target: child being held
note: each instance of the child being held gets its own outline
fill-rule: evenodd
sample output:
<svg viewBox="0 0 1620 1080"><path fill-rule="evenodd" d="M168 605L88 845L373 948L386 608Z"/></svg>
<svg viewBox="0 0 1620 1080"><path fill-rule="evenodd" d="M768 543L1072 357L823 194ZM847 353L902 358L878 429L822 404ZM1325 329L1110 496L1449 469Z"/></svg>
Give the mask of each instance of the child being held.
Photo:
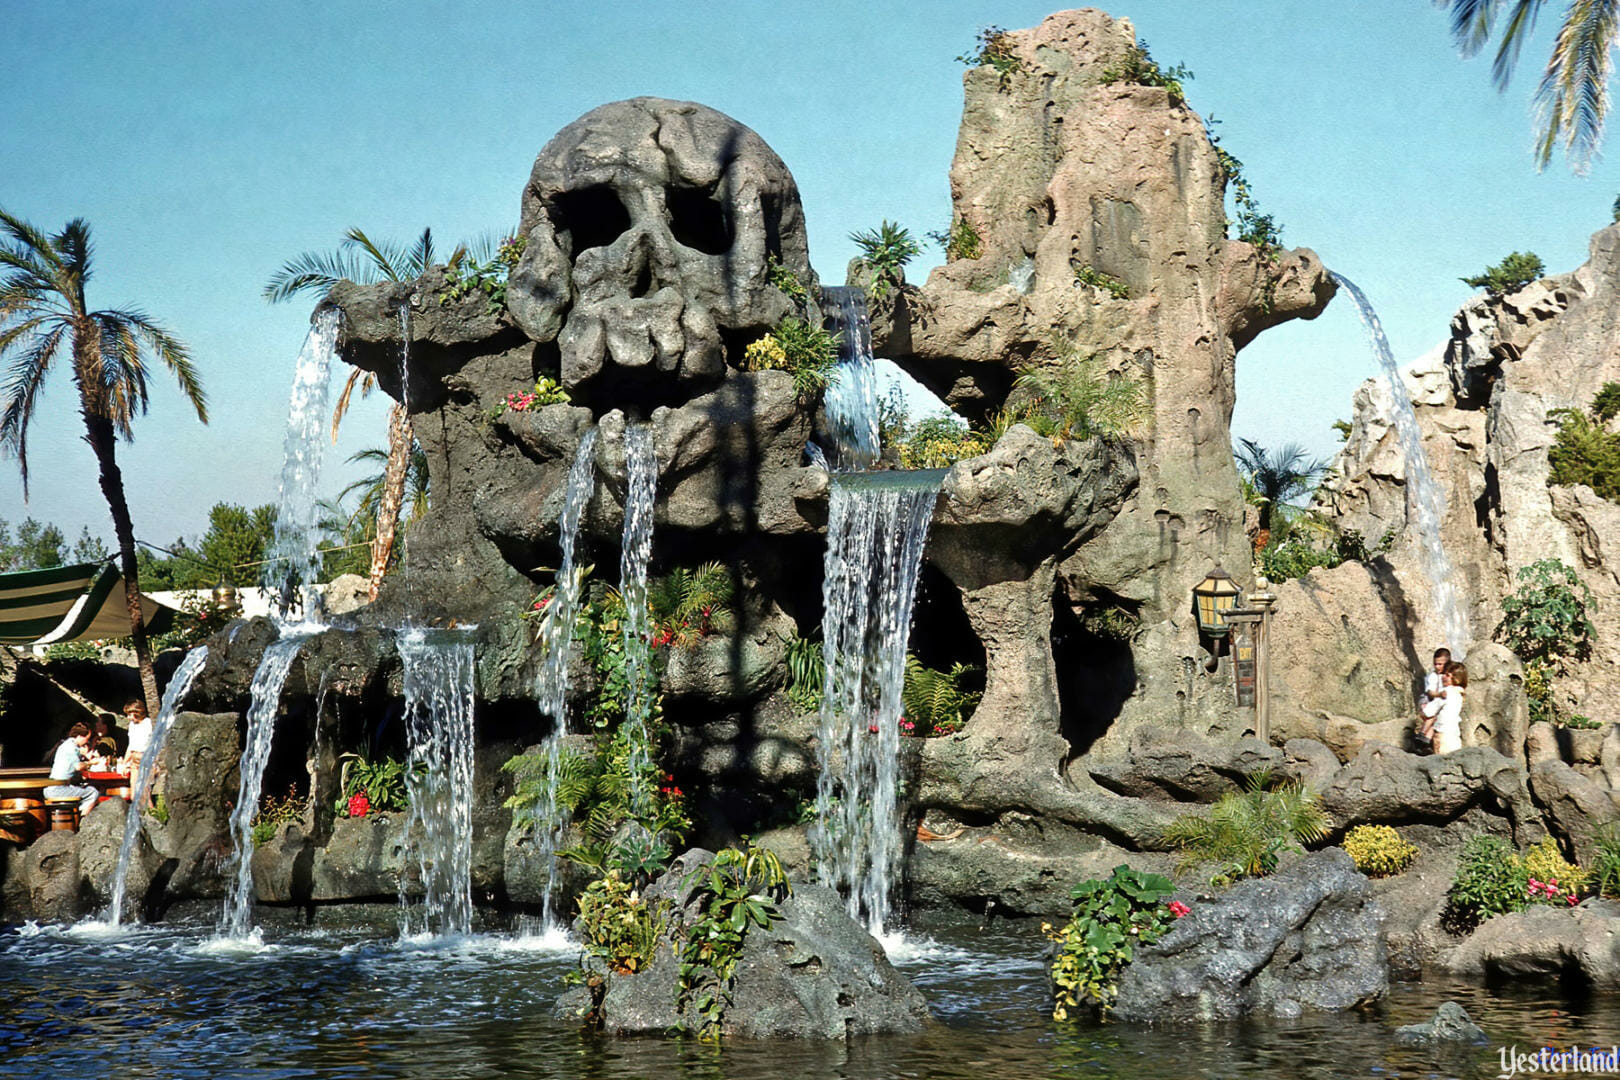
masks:
<svg viewBox="0 0 1620 1080"><path fill-rule="evenodd" d="M1451 661L1451 654L1448 648L1442 647L1434 652L1432 669L1425 673L1423 693L1419 696L1419 734L1425 743L1432 743L1436 718L1440 715L1445 698L1444 674Z"/></svg>
<svg viewBox="0 0 1620 1080"><path fill-rule="evenodd" d="M1442 704L1433 726L1433 749L1436 754L1447 753L1461 749L1460 732L1460 719L1467 682L1467 670L1461 662L1452 662L1447 665L1444 675L1445 684Z"/></svg>

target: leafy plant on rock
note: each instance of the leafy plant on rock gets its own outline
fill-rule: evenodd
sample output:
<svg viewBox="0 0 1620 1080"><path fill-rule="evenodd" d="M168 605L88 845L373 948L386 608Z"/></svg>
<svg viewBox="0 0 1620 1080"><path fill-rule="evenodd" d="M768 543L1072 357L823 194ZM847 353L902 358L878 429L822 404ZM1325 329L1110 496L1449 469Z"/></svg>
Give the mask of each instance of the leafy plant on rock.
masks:
<svg viewBox="0 0 1620 1080"><path fill-rule="evenodd" d="M669 923L667 901L649 901L615 868L586 887L578 900L582 949L586 957L598 958L613 974L634 975L648 968L656 957L661 938Z"/></svg>
<svg viewBox="0 0 1620 1080"><path fill-rule="evenodd" d="M1530 252L1513 252L1497 264L1489 266L1479 274L1459 280L1473 288L1484 288L1490 296L1497 297L1516 291L1544 275L1545 267L1540 257Z"/></svg>
<svg viewBox="0 0 1620 1080"><path fill-rule="evenodd" d="M820 708L824 691L825 663L822 643L818 640L796 635L788 642L786 653L789 678L786 693L790 701L802 712L814 712Z"/></svg>
<svg viewBox="0 0 1620 1080"><path fill-rule="evenodd" d="M1082 355L1072 344L1054 341L1057 363L1020 368L1013 388L1022 401L1011 415L1040 434L1058 440L1076 440L1097 437L1111 438L1125 435L1141 421L1146 408L1146 396L1140 380L1108 371L1097 355Z"/></svg>
<svg viewBox="0 0 1620 1080"><path fill-rule="evenodd" d="M678 568L648 583L649 604L654 631L652 641L653 646L688 646L709 635L729 631L734 622L731 606L734 586L731 571L721 563L710 561L694 569Z"/></svg>
<svg viewBox="0 0 1620 1080"><path fill-rule="evenodd" d="M500 241L494 253L481 259L464 247L455 253L446 267L446 288L440 299L441 305L458 302L469 295L482 294L486 299L487 314L498 314L506 311L506 297L509 274L519 261L526 247L527 237L509 236Z"/></svg>
<svg viewBox="0 0 1620 1080"><path fill-rule="evenodd" d="M1104 1013L1117 1000L1117 979L1121 970L1134 959L1136 947L1154 942L1187 910L1182 906L1165 904L1175 889L1168 878L1119 865L1107 880L1086 880L1072 889L1072 915L1061 930L1044 923L1041 929L1059 946L1050 972L1054 995L1053 1020L1067 1020L1070 1010L1086 1006Z"/></svg>
<svg viewBox="0 0 1620 1080"><path fill-rule="evenodd" d="M1591 876L1587 870L1565 859L1555 839L1548 835L1524 854L1524 864L1533 891L1544 901L1555 902L1561 899L1566 904L1586 890ZM1543 887L1536 889L1538 882Z"/></svg>
<svg viewBox="0 0 1620 1080"><path fill-rule="evenodd" d="M948 229L943 231L931 231L927 235L941 247L948 263L963 259L972 260L980 258L983 253L983 245L981 236L971 222L964 217L959 217L954 219Z"/></svg>
<svg viewBox="0 0 1620 1080"><path fill-rule="evenodd" d="M947 468L959 461L982 454L989 449L989 444L983 435L972 430L966 422L954 416L937 415L908 426L898 444L900 464L905 469L924 469Z"/></svg>
<svg viewBox="0 0 1620 1080"><path fill-rule="evenodd" d="M1009 87L1012 76L1025 70L1025 65L1016 53L1014 41L1009 32L998 26L991 26L980 29L976 38L977 48L955 58L970 67L989 66L998 73L998 87L1004 90Z"/></svg>
<svg viewBox="0 0 1620 1080"><path fill-rule="evenodd" d="M835 370L838 358L838 336L804 318L788 316L769 334L748 346L744 353L743 370L783 370L793 375L795 391L801 398L812 399L823 393L836 377Z"/></svg>
<svg viewBox="0 0 1620 1080"><path fill-rule="evenodd" d="M1378 825L1360 825L1348 831L1341 845L1360 871L1369 877L1385 877L1400 873L1417 858L1417 848L1407 842L1390 826Z"/></svg>
<svg viewBox="0 0 1620 1080"><path fill-rule="evenodd" d="M373 813L405 811L410 806L404 763L388 756L374 762L363 754L350 752L341 755L340 794L334 806L334 812L340 817L355 817Z"/></svg>
<svg viewBox="0 0 1620 1080"><path fill-rule="evenodd" d="M1447 903L1442 916L1442 924L1449 933L1462 934L1470 932L1485 920L1495 915L1523 910L1529 904L1528 887L1529 875L1524 863L1510 843L1496 837L1475 835L1466 842L1459 857L1457 871L1447 895Z"/></svg>
<svg viewBox="0 0 1620 1080"><path fill-rule="evenodd" d="M1097 289L1106 293L1114 299L1128 299L1130 295L1129 287L1122 281L1096 269L1087 263L1078 267L1075 271L1075 279L1078 284Z"/></svg>
<svg viewBox="0 0 1620 1080"><path fill-rule="evenodd" d="M1246 791L1226 793L1205 813L1192 813L1179 817L1165 830L1164 841L1182 852L1182 869L1202 864L1216 865L1211 884L1222 886L1243 878L1264 876L1274 870L1282 853L1301 850L1301 844L1319 841L1326 835L1328 819L1316 795L1290 780L1273 786L1270 774L1263 771L1250 776Z"/></svg>
<svg viewBox="0 0 1620 1080"><path fill-rule="evenodd" d="M1594 839L1594 853L1588 869L1588 886L1597 895L1608 898L1620 898L1620 828L1612 822L1599 828Z"/></svg>
<svg viewBox="0 0 1620 1080"><path fill-rule="evenodd" d="M683 881L683 888L692 889L687 904L697 904L698 918L683 928L678 953L680 963L676 1011L698 1015L697 1035L701 1041L719 1042L726 1009L731 1005L735 971L750 929L767 930L782 917L779 906L793 891L776 853L748 842L744 847L721 850L707 865L696 867Z"/></svg>
<svg viewBox="0 0 1620 1080"><path fill-rule="evenodd" d="M1540 663L1551 673L1563 674L1569 662L1589 659L1596 631L1588 614L1597 605L1590 590L1571 567L1554 558L1540 560L1520 569L1517 574L1518 588L1502 601L1503 619L1496 629L1496 637L1527 664Z"/></svg>
<svg viewBox="0 0 1620 1080"><path fill-rule="evenodd" d="M871 275L870 292L874 299L883 299L898 282L904 266L921 253L922 247L911 235L908 229L884 219L879 228L851 232L848 237L861 249L860 261Z"/></svg>
<svg viewBox="0 0 1620 1080"><path fill-rule="evenodd" d="M1104 85L1124 83L1165 88L1172 106L1185 104L1183 83L1194 78L1193 72L1183 64L1164 69L1152 58L1146 41L1139 38L1127 50L1120 62L1102 70L1098 81Z"/></svg>
<svg viewBox="0 0 1620 1080"><path fill-rule="evenodd" d="M1592 400L1591 409L1593 416L1598 420L1605 423L1620 414L1620 382L1609 381L1604 383Z"/></svg>
<svg viewBox="0 0 1620 1080"><path fill-rule="evenodd" d="M296 785L290 785L285 796L266 795L261 800L259 811L252 820L250 827L251 839L256 846L268 843L284 825L296 823L302 820L306 800L297 790Z"/></svg>
<svg viewBox="0 0 1620 1080"><path fill-rule="evenodd" d="M1551 410L1547 416L1558 424L1554 445L1548 451L1548 485L1587 485L1600 497L1620 503L1620 435L1607 430L1598 401L1594 401L1591 417L1575 409ZM1603 410L1616 407L1613 401L1602 401Z"/></svg>
<svg viewBox="0 0 1620 1080"><path fill-rule="evenodd" d="M952 734L962 729L982 697L982 692L969 690L962 684L979 669L959 663L944 671L927 667L913 653L906 656L902 696L905 720L912 724L911 734L927 737Z"/></svg>

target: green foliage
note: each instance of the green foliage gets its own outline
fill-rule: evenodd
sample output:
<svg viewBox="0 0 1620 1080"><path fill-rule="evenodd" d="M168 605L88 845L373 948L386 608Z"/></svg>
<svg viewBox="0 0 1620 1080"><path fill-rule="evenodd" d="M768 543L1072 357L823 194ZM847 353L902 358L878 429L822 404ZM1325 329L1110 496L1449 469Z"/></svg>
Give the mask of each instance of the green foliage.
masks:
<svg viewBox="0 0 1620 1080"><path fill-rule="evenodd" d="M425 273L435 262L435 250L431 229L425 228L419 238L407 249L388 241L374 241L359 228L350 227L335 251L302 253L282 266L264 287L263 296L270 302L281 302L302 294L323 297L342 279L362 284L411 280ZM466 250L463 244L457 248L457 256Z"/></svg>
<svg viewBox="0 0 1620 1080"><path fill-rule="evenodd" d="M722 563L710 561L694 569L678 568L649 582L648 595L653 630L652 645L658 646L688 647L707 635L729 631L734 625L731 603L734 587L732 574Z"/></svg>
<svg viewBox="0 0 1620 1080"><path fill-rule="evenodd" d="M1087 1006L1104 1013L1116 1001L1118 973L1133 959L1136 947L1156 941L1173 923L1175 916L1165 903L1175 890L1169 880L1161 875L1139 872L1120 864L1107 880L1086 880L1071 890L1073 909L1069 921L1060 931L1045 923L1041 929L1059 946L1050 972L1054 995L1053 1020L1066 1020L1071 1009Z"/></svg>
<svg viewBox="0 0 1620 1080"><path fill-rule="evenodd" d="M767 930L782 917L778 905L793 891L776 853L747 842L743 848L727 848L717 853L708 865L696 867L683 881L683 888L692 890L688 903L698 905L698 917L686 929L677 951L680 960L677 1005L679 1013L695 1012L699 1019L697 1034L701 1041L718 1042L725 1012L731 1003L735 970L750 929Z"/></svg>
<svg viewBox="0 0 1620 1080"><path fill-rule="evenodd" d="M28 517L18 524L14 538L9 524L0 518L0 572L42 569L67 564L105 561L110 553L102 540L90 534L88 527L82 527L78 540L69 548L62 532L57 526ZM149 589L159 588L143 580L143 586Z"/></svg>
<svg viewBox="0 0 1620 1080"><path fill-rule="evenodd" d="M1353 430L1350 422L1342 420L1336 420L1331 425L1332 429L1338 434L1341 442L1346 442Z"/></svg>
<svg viewBox="0 0 1620 1080"><path fill-rule="evenodd" d="M1016 55L1013 39L1008 31L996 26L981 28L976 38L977 48L955 58L970 67L990 66L997 72L999 89L1005 89L1009 87L1012 76L1025 70L1024 62Z"/></svg>
<svg viewBox="0 0 1620 1080"><path fill-rule="evenodd" d="M1620 196L1617 196L1611 208L1613 222L1620 222Z"/></svg>
<svg viewBox="0 0 1620 1080"><path fill-rule="evenodd" d="M1213 129L1217 121L1212 115L1207 120L1208 139L1221 167L1236 215L1227 221L1228 235L1235 224L1237 231L1237 238L1256 247L1265 263L1274 269L1280 261L1282 250L1282 231L1271 215L1262 212L1244 172L1244 164L1226 149ZM1269 312L1274 301L1276 278L1274 273L1267 273L1262 300L1262 308Z"/></svg>
<svg viewBox="0 0 1620 1080"><path fill-rule="evenodd" d="M906 657L902 695L905 714L902 718L902 730L907 734L922 736L941 736L955 733L964 726L982 697L982 692L967 690L962 683L980 669L958 663L944 671L927 667L912 653ZM907 722L912 725L912 730L904 731Z"/></svg>
<svg viewBox="0 0 1620 1080"><path fill-rule="evenodd" d="M810 298L808 285L795 273L783 265L773 254L767 257L767 272L769 282L791 300L802 314L807 312Z"/></svg>
<svg viewBox="0 0 1620 1080"><path fill-rule="evenodd" d="M1240 439L1235 454L1240 473L1247 484L1245 494L1246 500L1260 509L1260 529L1271 530L1290 521L1302 511L1295 502L1310 493L1315 482L1328 465L1324 460L1309 458L1299 444L1289 443L1273 453L1249 439Z"/></svg>
<svg viewBox="0 0 1620 1080"><path fill-rule="evenodd" d="M268 843L283 826L301 821L307 800L292 785L284 796L265 795L261 800L259 811L252 820L250 827L251 839L256 846Z"/></svg>
<svg viewBox="0 0 1620 1080"><path fill-rule="evenodd" d="M1589 869L1588 887L1597 895L1608 898L1620 898L1620 830L1613 822L1600 827L1594 838L1594 852Z"/></svg>
<svg viewBox="0 0 1620 1080"><path fill-rule="evenodd" d="M972 260L980 258L983 253L982 239L976 228L965 218L955 218L946 231L930 231L927 235L943 249L947 262L963 259Z"/></svg>
<svg viewBox="0 0 1620 1080"><path fill-rule="evenodd" d="M1075 279L1080 284L1107 292L1113 299L1129 299L1129 287L1118 279L1096 270L1088 264L1077 267L1075 271Z"/></svg>
<svg viewBox="0 0 1620 1080"><path fill-rule="evenodd" d="M1095 638L1118 642L1129 642L1141 625L1140 615L1118 605L1088 605L1081 612L1079 621L1082 631Z"/></svg>
<svg viewBox="0 0 1620 1080"><path fill-rule="evenodd" d="M983 435L974 431L963 421L953 416L937 415L908 427L899 444L900 465L907 469L947 468L958 461L985 453L990 447Z"/></svg>
<svg viewBox="0 0 1620 1080"><path fill-rule="evenodd" d="M440 305L454 303L474 294L482 294L486 299L486 310L490 315L505 312L508 279L511 269L516 266L526 247L527 237L511 236L502 240L493 255L481 261L463 247L454 254L446 268L446 287L440 298Z"/></svg>
<svg viewBox="0 0 1620 1080"><path fill-rule="evenodd" d="M1549 412L1548 416L1558 424L1554 445L1548 451L1549 472L1548 486L1585 484L1603 499L1620 503L1620 434L1611 433L1602 425L1578 410L1558 409Z"/></svg>
<svg viewBox="0 0 1620 1080"><path fill-rule="evenodd" d="M1247 791L1224 794L1206 814L1192 813L1177 818L1165 831L1164 840L1182 852L1182 869L1213 862L1217 868L1211 884L1222 885L1246 877L1263 876L1271 872L1284 852L1300 850L1300 844L1318 841L1326 834L1328 820L1315 794L1290 781L1272 787L1270 775L1263 772L1250 776Z"/></svg>
<svg viewBox="0 0 1620 1080"><path fill-rule="evenodd" d="M1121 82L1138 85L1166 88L1172 106L1185 104L1183 82L1194 78L1193 72L1182 63L1168 69L1162 68L1152 59L1146 42L1139 38L1128 50L1120 63L1104 69L1099 78L1100 84L1109 85Z"/></svg>
<svg viewBox="0 0 1620 1080"><path fill-rule="evenodd" d="M904 266L922 252L921 244L911 237L909 230L885 219L878 229L853 232L848 237L863 251L859 259L871 275L870 292L874 299L883 299L899 280Z"/></svg>
<svg viewBox="0 0 1620 1080"><path fill-rule="evenodd" d="M1570 729L1583 730L1600 730L1605 726L1602 722L1583 715L1578 714L1560 718L1562 725Z"/></svg>
<svg viewBox="0 0 1620 1080"><path fill-rule="evenodd" d="M1020 367L1013 388L1021 400L1007 418L1030 426L1036 433L1057 440L1076 440L1097 437L1109 438L1124 436L1140 422L1147 408L1143 383L1128 376L1109 372L1097 355L1081 355L1071 343L1053 342L1058 361L1055 365Z"/></svg>
<svg viewBox="0 0 1620 1080"><path fill-rule="evenodd" d="M1587 612L1597 606L1591 592L1571 567L1555 558L1541 560L1520 569L1517 575L1519 587L1502 602L1503 618L1494 636L1528 664L1535 662L1545 666L1549 674L1563 674L1569 662L1590 658L1595 630Z"/></svg>
<svg viewBox="0 0 1620 1080"><path fill-rule="evenodd" d="M1395 536L1393 530L1385 532L1376 546L1369 547L1359 531L1346 529L1333 534L1329 541L1296 532L1273 531L1270 542L1256 554L1256 564L1260 572L1275 583L1301 577L1318 566L1331 569L1347 561L1367 561L1392 549Z"/></svg>
<svg viewBox="0 0 1620 1080"><path fill-rule="evenodd" d="M1594 398L1591 407L1592 414L1598 420L1605 423L1620 414L1620 382L1609 381L1604 383Z"/></svg>
<svg viewBox="0 0 1620 1080"><path fill-rule="evenodd" d="M403 812L410 807L405 765L397 759L386 757L373 761L363 754L351 752L341 755L340 794L334 805L334 812L341 817L348 817L349 799L358 794L364 794L369 802L369 813Z"/></svg>
<svg viewBox="0 0 1620 1080"><path fill-rule="evenodd" d="M1528 872L1523 861L1509 843L1496 837L1474 836L1466 842L1459 857L1457 871L1447 895L1447 904L1442 916L1442 925L1453 934L1466 934L1491 916L1522 910L1528 906Z"/></svg>
<svg viewBox="0 0 1620 1080"><path fill-rule="evenodd" d="M802 713L816 712L820 707L824 690L825 666L822 642L796 634L787 644L787 662L790 679L786 692L789 699Z"/></svg>
<svg viewBox="0 0 1620 1080"><path fill-rule="evenodd" d="M509 411L521 412L538 410L549 405L571 402L571 396L561 384L547 376L542 375L535 383L531 391L517 391L508 394L491 409L488 415L493 420Z"/></svg>
<svg viewBox="0 0 1620 1080"><path fill-rule="evenodd" d="M167 806L165 793L159 791L154 797L151 807L147 812L161 825L167 825L171 817Z"/></svg>
<svg viewBox="0 0 1620 1080"><path fill-rule="evenodd" d="M1459 279L1471 287L1486 289L1490 296L1499 296L1513 292L1542 277L1546 269L1539 256L1529 252L1513 252L1497 264L1489 266L1480 274Z"/></svg>
<svg viewBox="0 0 1620 1080"><path fill-rule="evenodd" d="M1342 843L1343 849L1350 855L1358 870L1370 877L1385 877L1400 873L1416 859L1418 850L1407 842L1390 826L1378 825L1361 825L1349 830Z"/></svg>
<svg viewBox="0 0 1620 1080"><path fill-rule="evenodd" d="M1546 836L1524 854L1524 862L1527 875L1531 882L1541 882L1555 887L1566 895L1579 895L1587 889L1590 876L1587 870L1565 860L1554 837ZM1543 899L1552 899L1543 891Z"/></svg>
<svg viewBox="0 0 1620 1080"><path fill-rule="evenodd" d="M796 393L803 399L817 398L836 378L839 336L806 319L788 316L769 334L747 347L743 364L743 370L783 370L792 374Z"/></svg>
<svg viewBox="0 0 1620 1080"><path fill-rule="evenodd" d="M600 959L613 974L634 975L650 966L656 957L660 939L668 925L668 901L647 901L632 882L615 869L589 884L578 900L582 949L587 956Z"/></svg>

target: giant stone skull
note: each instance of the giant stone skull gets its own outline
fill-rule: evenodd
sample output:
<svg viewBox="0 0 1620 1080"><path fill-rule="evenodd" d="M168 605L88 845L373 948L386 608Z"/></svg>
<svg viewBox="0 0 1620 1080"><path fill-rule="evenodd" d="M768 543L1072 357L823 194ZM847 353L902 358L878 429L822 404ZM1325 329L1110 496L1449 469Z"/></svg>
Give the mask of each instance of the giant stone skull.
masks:
<svg viewBox="0 0 1620 1080"><path fill-rule="evenodd" d="M519 325L534 341L558 341L562 381L571 391L599 379L616 389L653 388L657 397L685 396L724 377L727 360L793 310L785 297L768 283L767 258L774 255L793 271L809 275L802 206L795 182L784 163L754 131L715 110L698 104L645 97L600 106L564 128L540 152L525 191L520 229L528 244L509 281L508 306Z"/></svg>

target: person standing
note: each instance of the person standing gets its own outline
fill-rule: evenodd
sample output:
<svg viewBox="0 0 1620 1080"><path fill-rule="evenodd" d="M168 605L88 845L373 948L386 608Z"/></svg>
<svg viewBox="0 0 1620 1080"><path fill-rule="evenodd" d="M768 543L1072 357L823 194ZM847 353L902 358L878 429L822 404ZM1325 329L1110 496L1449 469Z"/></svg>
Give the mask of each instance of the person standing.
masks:
<svg viewBox="0 0 1620 1080"><path fill-rule="evenodd" d="M141 760L150 745L153 731L153 721L148 717L144 702L136 699L127 703L123 711L128 723L128 736L127 749L122 765L121 771L130 776L138 776L138 771Z"/></svg>
<svg viewBox="0 0 1620 1080"><path fill-rule="evenodd" d="M1450 662L1445 671L1444 699L1433 727L1433 749L1437 755L1462 749L1460 734L1461 716L1467 683L1467 670L1461 662Z"/></svg>
<svg viewBox="0 0 1620 1080"><path fill-rule="evenodd" d="M82 722L74 724L67 736L59 745L54 755L50 773L51 784L43 788L46 799L61 799L76 798L80 800L79 811L81 818L95 806L99 796L99 790L83 781L81 763L91 738L90 728Z"/></svg>

